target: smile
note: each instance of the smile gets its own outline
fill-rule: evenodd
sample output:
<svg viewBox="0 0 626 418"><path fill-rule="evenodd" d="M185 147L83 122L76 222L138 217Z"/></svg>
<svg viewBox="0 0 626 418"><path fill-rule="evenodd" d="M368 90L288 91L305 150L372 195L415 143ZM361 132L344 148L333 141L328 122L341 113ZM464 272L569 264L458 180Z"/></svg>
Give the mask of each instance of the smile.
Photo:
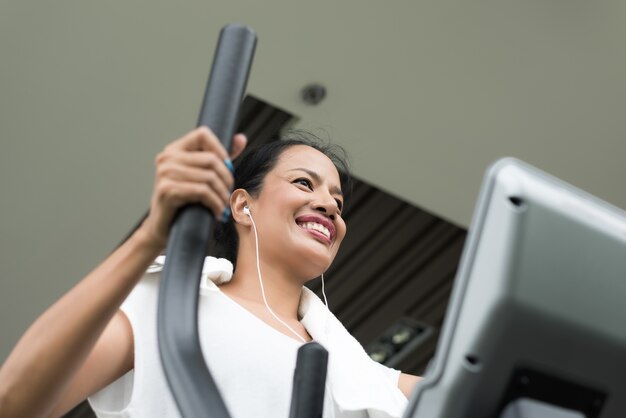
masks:
<svg viewBox="0 0 626 418"><path fill-rule="evenodd" d="M298 225L302 228L306 230L311 230L319 232L324 235L324 236L330 240L331 238L331 234L329 230L324 226L320 224L313 222L308 222L304 223L298 223Z"/></svg>
<svg viewBox="0 0 626 418"><path fill-rule="evenodd" d="M336 228L332 221L325 217L314 214L307 215L304 215L296 218L296 224L301 228L309 232L319 238L329 243L333 241L336 235Z"/></svg>

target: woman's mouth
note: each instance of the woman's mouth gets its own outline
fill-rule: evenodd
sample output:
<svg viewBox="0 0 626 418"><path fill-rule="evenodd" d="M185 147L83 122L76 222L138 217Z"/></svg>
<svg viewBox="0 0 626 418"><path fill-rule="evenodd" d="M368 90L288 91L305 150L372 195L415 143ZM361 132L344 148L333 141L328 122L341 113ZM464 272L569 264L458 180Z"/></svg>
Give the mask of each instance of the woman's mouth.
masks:
<svg viewBox="0 0 626 418"><path fill-rule="evenodd" d="M331 243L335 235L335 228L331 221L325 218L313 215L298 217L296 220L297 225L311 234L329 244Z"/></svg>
<svg viewBox="0 0 626 418"><path fill-rule="evenodd" d="M299 226L304 229L312 231L316 231L322 234L328 239L330 240L330 231L324 226L320 224L312 222L307 222L305 223L298 223Z"/></svg>

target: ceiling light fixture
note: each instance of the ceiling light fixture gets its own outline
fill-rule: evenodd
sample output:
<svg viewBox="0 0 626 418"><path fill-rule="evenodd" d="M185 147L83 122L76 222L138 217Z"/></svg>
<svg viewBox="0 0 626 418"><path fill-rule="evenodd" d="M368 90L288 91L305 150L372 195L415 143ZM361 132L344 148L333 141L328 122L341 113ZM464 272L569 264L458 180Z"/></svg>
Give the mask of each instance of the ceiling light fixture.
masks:
<svg viewBox="0 0 626 418"><path fill-rule="evenodd" d="M327 90L323 85L316 83L312 83L302 88L301 93L301 97L304 102L309 105L317 105L325 98L327 94Z"/></svg>

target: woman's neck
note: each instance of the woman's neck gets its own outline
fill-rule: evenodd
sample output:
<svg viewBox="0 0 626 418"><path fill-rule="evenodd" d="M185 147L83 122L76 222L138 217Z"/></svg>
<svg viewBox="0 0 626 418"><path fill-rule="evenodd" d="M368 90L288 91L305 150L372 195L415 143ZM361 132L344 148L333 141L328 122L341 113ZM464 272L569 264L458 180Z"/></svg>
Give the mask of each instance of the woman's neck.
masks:
<svg viewBox="0 0 626 418"><path fill-rule="evenodd" d="M277 315L286 319L298 319L298 310L302 289L302 283L287 272L262 261L260 265L264 292L267 303ZM238 259L237 266L231 280L220 287L224 293L235 298L256 304L264 305L263 295L255 259L243 257Z"/></svg>

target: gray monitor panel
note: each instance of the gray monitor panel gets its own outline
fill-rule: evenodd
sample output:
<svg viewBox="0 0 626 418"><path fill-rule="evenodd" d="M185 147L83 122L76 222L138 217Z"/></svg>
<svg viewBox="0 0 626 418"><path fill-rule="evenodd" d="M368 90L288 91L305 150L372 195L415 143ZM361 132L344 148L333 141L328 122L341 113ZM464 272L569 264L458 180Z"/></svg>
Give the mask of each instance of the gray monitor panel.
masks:
<svg viewBox="0 0 626 418"><path fill-rule="evenodd" d="M457 418L502 417L515 412L552 408L573 417L626 418L626 217L621 210L518 160L504 159L494 164L487 172L466 243L436 353L423 381L417 386L404 417L425 418ZM543 412L535 416L566 416Z"/></svg>

